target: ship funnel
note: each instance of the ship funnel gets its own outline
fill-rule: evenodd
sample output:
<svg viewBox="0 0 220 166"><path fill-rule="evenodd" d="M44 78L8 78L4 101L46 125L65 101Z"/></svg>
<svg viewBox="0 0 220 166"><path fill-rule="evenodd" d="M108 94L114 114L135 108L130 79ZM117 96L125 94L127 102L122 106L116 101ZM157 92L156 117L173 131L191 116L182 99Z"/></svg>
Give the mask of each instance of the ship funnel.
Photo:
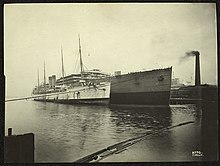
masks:
<svg viewBox="0 0 220 166"><path fill-rule="evenodd" d="M52 88L52 78L53 77L49 76L49 88Z"/></svg>
<svg viewBox="0 0 220 166"><path fill-rule="evenodd" d="M52 88L55 88L56 82L56 75L52 75L52 80L51 84Z"/></svg>

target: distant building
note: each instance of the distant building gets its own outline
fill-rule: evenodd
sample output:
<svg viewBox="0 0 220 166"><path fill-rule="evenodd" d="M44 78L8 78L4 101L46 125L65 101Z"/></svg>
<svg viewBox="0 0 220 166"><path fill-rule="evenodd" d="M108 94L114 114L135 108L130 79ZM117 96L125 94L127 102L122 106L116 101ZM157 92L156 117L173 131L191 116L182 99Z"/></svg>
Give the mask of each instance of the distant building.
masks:
<svg viewBox="0 0 220 166"><path fill-rule="evenodd" d="M171 81L171 88L174 88L186 86L182 83L180 83L180 79L178 78L173 78Z"/></svg>

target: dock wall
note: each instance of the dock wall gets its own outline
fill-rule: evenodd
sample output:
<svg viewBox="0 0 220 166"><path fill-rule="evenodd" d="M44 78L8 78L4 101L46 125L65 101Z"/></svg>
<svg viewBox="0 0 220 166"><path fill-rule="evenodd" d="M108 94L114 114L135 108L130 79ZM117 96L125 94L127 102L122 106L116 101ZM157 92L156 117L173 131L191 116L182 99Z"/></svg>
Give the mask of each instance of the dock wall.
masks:
<svg viewBox="0 0 220 166"><path fill-rule="evenodd" d="M7 163L34 163L34 135L33 133L29 133L21 135L11 135L9 132L9 136L5 136L4 139L4 162Z"/></svg>

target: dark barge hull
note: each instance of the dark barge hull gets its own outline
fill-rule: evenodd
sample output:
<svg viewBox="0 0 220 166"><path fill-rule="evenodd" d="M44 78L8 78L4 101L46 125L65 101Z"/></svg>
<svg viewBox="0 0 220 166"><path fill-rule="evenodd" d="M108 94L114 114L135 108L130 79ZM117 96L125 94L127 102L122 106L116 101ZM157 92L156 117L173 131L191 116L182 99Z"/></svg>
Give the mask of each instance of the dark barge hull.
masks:
<svg viewBox="0 0 220 166"><path fill-rule="evenodd" d="M138 105L155 106L169 106L170 98L171 81L172 67L169 68L153 70L151 71L138 72L129 74L121 75L115 77L111 80L110 99L110 105L135 105L140 106Z"/></svg>
<svg viewBox="0 0 220 166"><path fill-rule="evenodd" d="M170 91L167 91L163 92L148 92L130 93L111 93L110 96L111 99L110 104L113 105L138 105L136 106L145 105L154 105L152 106L158 105L160 106L169 105L170 93Z"/></svg>

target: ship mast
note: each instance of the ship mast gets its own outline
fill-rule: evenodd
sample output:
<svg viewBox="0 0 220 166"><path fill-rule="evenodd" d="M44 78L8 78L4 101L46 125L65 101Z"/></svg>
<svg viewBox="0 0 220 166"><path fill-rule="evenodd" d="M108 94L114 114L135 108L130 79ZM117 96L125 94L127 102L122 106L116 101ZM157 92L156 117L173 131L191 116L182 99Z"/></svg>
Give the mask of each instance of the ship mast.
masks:
<svg viewBox="0 0 220 166"><path fill-rule="evenodd" d="M45 60L44 63L44 90L46 94L46 80L45 67Z"/></svg>
<svg viewBox="0 0 220 166"><path fill-rule="evenodd" d="M37 71L38 77L38 84L37 86L38 90L38 94L39 92L39 67Z"/></svg>
<svg viewBox="0 0 220 166"><path fill-rule="evenodd" d="M63 87L64 85L64 70L63 57L63 50L61 45L61 57L62 67L62 71L63 83Z"/></svg>
<svg viewBox="0 0 220 166"><path fill-rule="evenodd" d="M83 78L83 65L82 60L81 49L80 38L80 34L79 36L79 50L80 60L80 64L81 74L81 78Z"/></svg>

